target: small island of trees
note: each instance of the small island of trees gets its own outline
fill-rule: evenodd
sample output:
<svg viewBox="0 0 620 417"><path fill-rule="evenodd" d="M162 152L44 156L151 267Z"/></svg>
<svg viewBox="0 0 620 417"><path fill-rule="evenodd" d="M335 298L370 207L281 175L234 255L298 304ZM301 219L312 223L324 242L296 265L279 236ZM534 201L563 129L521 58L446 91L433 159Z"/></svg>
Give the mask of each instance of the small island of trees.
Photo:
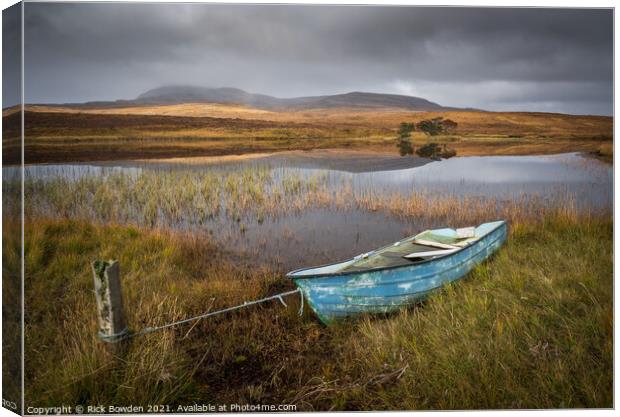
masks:
<svg viewBox="0 0 620 417"><path fill-rule="evenodd" d="M417 130L424 133L428 136L435 136L452 133L456 129L458 125L455 121L441 117L421 121L416 124L405 122L401 123L398 131L397 146L401 156L411 155L415 152L419 156L434 159L449 158L455 156L456 152L454 149L448 148L446 144L440 144L436 142L430 142L417 149L415 149L411 140L411 133Z"/></svg>

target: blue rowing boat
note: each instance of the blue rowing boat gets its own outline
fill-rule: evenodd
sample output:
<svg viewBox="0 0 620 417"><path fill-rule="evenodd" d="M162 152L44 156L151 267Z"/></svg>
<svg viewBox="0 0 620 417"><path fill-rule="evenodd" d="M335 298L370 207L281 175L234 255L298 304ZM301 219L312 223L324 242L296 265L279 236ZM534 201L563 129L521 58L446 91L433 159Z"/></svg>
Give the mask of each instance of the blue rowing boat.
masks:
<svg viewBox="0 0 620 417"><path fill-rule="evenodd" d="M302 292L304 297L323 323L329 324L337 319L363 313L385 313L420 301L433 291L464 276L476 266L498 250L507 238L507 225L505 221L495 221L468 228L456 229L447 228L425 231L371 252L365 253L343 262L292 271L287 274Z"/></svg>

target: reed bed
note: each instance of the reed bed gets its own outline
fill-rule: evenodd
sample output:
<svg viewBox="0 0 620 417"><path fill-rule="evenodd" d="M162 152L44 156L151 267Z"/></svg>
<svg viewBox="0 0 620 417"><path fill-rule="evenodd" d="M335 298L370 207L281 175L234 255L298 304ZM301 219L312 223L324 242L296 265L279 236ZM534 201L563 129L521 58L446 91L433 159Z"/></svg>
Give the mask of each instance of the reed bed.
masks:
<svg viewBox="0 0 620 417"><path fill-rule="evenodd" d="M579 207L575 195L569 192L557 192L552 195L528 194L523 193L510 199L495 197L482 198L475 196L440 195L423 191L413 193L409 196L398 193L386 194L376 193L370 193L355 199L355 203L358 208L374 211L382 211L387 212L399 218L405 218L420 219L432 217L436 224L449 224L455 227L477 224L494 219L501 219L508 220L511 224L526 223L541 221L549 214L565 213L571 216L575 213L580 213L584 216L610 214L610 207L594 208L586 205Z"/></svg>
<svg viewBox="0 0 620 417"><path fill-rule="evenodd" d="M414 220L421 224L450 224L454 226L466 225L487 221L491 218L502 218L514 223L540 219L558 210L579 211L592 214L610 214L611 207L595 208L564 187L559 187L549 195L529 194L487 197L460 195L448 192L439 192L421 187L405 192L389 190L357 190L349 179L340 179L338 183L327 173L303 174L294 170L277 170L263 166L250 166L236 170L188 170L180 169L121 171L112 171L106 174L69 172L65 175L51 178L29 176L25 180L26 218L77 219L103 224L127 224L162 229L187 229L221 225L222 223L237 224L241 232L250 224L258 224L284 216L300 214L309 209L356 210L385 213L402 220ZM8 196L20 187L17 179L6 179L2 184ZM20 209L5 200L4 209L8 214Z"/></svg>
<svg viewBox="0 0 620 417"><path fill-rule="evenodd" d="M309 207L313 202L324 201L327 190L323 176L319 174L308 177L288 175L277 182L270 168L247 168L237 171L213 171L145 170L141 172L114 172L104 175L82 175L57 177L52 179L30 177L25 179L26 217L68 218L88 220L99 223L123 223L162 228L176 228L203 224L218 217L237 222L250 219L261 222L266 218ZM19 187L19 180L4 181L4 186L9 193ZM4 208L8 211L19 209L7 203Z"/></svg>

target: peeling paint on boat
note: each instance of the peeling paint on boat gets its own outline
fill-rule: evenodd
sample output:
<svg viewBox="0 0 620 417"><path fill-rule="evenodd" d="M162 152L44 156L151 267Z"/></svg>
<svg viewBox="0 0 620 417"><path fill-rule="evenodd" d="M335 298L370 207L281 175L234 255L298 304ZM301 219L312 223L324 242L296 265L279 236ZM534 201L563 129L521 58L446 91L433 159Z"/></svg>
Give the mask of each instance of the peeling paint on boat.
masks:
<svg viewBox="0 0 620 417"><path fill-rule="evenodd" d="M454 253L439 258L408 265L349 272L336 272L332 265L290 272L288 276L293 279L304 295L308 303L322 321L328 324L339 318L365 313L385 313L420 301L433 291L438 289L448 283L462 278L476 266L498 250L507 238L507 224L503 221L481 224L476 230L479 239ZM314 274L304 274L304 271L331 271L328 273ZM450 233L450 229L440 229L439 233ZM342 265L348 265L351 261L345 261Z"/></svg>

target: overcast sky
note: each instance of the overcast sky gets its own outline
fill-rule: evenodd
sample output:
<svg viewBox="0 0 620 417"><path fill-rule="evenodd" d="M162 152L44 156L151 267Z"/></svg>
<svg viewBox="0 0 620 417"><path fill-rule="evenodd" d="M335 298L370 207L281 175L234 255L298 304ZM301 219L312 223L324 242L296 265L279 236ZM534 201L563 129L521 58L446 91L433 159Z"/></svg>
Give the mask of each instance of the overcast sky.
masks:
<svg viewBox="0 0 620 417"><path fill-rule="evenodd" d="M236 87L252 92L284 97L331 94L353 91L385 92L418 96L449 106L474 107L492 110L543 111L588 114L612 114L613 66L613 23L611 10L511 9L327 6L287 6L171 4L65 4L25 3L25 76L26 102L81 102L91 100L130 99L149 89L164 85L195 85L211 87Z"/></svg>

